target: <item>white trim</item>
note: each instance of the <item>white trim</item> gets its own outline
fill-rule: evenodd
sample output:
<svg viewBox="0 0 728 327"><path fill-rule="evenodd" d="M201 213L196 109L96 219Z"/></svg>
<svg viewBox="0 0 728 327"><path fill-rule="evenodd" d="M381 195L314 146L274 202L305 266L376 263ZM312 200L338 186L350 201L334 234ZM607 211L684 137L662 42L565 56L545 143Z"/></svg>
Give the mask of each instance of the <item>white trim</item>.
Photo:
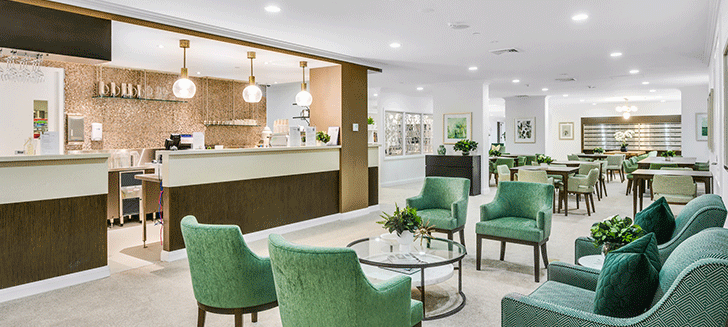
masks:
<svg viewBox="0 0 728 327"><path fill-rule="evenodd" d="M380 211L380 207L379 204L377 204L369 207L357 210L341 213L341 217L340 220L345 221L343 220L348 220L362 216L373 212Z"/></svg>
<svg viewBox="0 0 728 327"><path fill-rule="evenodd" d="M101 267L42 280L2 289L0 289L0 303L9 301L29 296L59 289L92 281L110 276L109 265Z"/></svg>
<svg viewBox="0 0 728 327"><path fill-rule="evenodd" d="M426 155L431 154L432 153L427 153L429 154L417 154L403 155L385 156L384 160L387 161L405 160L408 159L424 159Z"/></svg>
<svg viewBox="0 0 728 327"><path fill-rule="evenodd" d="M414 178L401 180L386 182L381 183L380 186L383 187L388 187L402 185L417 182L424 181L424 177L416 177L418 178Z"/></svg>
<svg viewBox="0 0 728 327"><path fill-rule="evenodd" d="M162 250L160 254L160 261L167 262L171 262L179 260L186 259L187 257L186 249L185 248L181 249L172 251L168 251Z"/></svg>

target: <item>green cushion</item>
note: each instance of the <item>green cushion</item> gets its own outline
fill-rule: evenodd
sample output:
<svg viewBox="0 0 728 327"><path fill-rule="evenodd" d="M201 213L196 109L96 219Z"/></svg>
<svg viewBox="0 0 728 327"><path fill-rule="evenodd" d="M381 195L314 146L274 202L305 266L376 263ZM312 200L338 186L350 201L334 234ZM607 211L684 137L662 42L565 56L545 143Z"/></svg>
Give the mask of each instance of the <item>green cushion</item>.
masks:
<svg viewBox="0 0 728 327"><path fill-rule="evenodd" d="M607 255L598 280L594 304L594 313L609 316L623 318L632 317L642 314L650 305L658 285L659 280L660 262L656 239L652 232L616 250L610 251Z"/></svg>
<svg viewBox="0 0 728 327"><path fill-rule="evenodd" d="M534 242L541 242L544 238L544 231L538 228L536 220L530 218L512 217L503 217L491 220L483 221L476 223L476 234L510 238Z"/></svg>
<svg viewBox="0 0 728 327"><path fill-rule="evenodd" d="M448 209L424 209L422 210L418 210L417 213L422 219L422 223L427 223L431 226L436 228L445 229L453 229L458 227L458 221L452 217L452 211ZM465 223L463 220L463 224Z"/></svg>
<svg viewBox="0 0 728 327"><path fill-rule="evenodd" d="M594 305L593 301L595 295L594 291L579 287L554 281L547 281L532 293L528 296L531 298L558 305L583 311L591 311Z"/></svg>
<svg viewBox="0 0 728 327"><path fill-rule="evenodd" d="M654 232L658 243L659 244L663 244L671 239L675 226L675 221L674 216L665 198L664 197L660 197L646 208L635 215L635 224L639 225L647 233Z"/></svg>

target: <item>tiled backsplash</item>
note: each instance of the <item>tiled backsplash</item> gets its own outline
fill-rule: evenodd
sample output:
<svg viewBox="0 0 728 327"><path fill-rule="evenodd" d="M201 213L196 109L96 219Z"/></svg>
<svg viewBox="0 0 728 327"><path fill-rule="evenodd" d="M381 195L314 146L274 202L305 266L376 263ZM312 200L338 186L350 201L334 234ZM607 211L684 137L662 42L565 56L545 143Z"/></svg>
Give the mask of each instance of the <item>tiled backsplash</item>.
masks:
<svg viewBox="0 0 728 327"><path fill-rule="evenodd" d="M223 145L227 147L254 147L261 138L261 133L266 120L266 87L261 85L264 94L263 99L257 104L245 103L242 97L242 91L248 82L208 78L190 77L198 89L194 97L185 103L153 101L117 98L96 98L99 81L106 83L130 83L143 86L142 98L177 100L172 93L172 85L179 76L175 74L64 62L46 61L44 66L63 68L65 72L65 112L82 114L85 118L85 133L84 143L78 145L70 144L66 146L66 150L87 150L145 148L159 148L164 146L164 141L171 133L180 133L205 132L205 145ZM234 119L253 119L263 126L205 126L204 121L221 121ZM91 141L91 123L103 123L103 141Z"/></svg>

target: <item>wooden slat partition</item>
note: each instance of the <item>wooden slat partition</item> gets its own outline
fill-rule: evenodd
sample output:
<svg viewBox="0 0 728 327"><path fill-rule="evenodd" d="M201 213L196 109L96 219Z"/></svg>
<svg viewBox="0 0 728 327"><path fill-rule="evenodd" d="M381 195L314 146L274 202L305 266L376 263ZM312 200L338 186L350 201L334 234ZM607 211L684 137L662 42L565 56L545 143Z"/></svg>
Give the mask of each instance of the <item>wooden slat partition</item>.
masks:
<svg viewBox="0 0 728 327"><path fill-rule="evenodd" d="M589 152L598 146L608 150L618 150L621 145L614 137L614 132L630 130L636 132L633 138L627 141L629 150L657 150L661 151L668 150L681 151L681 115L666 115L662 116L632 116L628 121L621 117L581 117L582 135L582 151Z"/></svg>

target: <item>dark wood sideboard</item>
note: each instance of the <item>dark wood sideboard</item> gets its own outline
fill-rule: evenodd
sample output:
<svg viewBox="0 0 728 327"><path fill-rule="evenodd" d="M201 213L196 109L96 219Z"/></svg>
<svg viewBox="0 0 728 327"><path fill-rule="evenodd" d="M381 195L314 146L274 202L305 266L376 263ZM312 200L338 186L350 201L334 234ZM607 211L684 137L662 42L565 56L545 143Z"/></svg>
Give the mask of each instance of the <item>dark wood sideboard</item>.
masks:
<svg viewBox="0 0 728 327"><path fill-rule="evenodd" d="M426 155L426 176L459 177L471 180L470 196L479 195L481 192L481 155L470 155L466 156L460 155Z"/></svg>

